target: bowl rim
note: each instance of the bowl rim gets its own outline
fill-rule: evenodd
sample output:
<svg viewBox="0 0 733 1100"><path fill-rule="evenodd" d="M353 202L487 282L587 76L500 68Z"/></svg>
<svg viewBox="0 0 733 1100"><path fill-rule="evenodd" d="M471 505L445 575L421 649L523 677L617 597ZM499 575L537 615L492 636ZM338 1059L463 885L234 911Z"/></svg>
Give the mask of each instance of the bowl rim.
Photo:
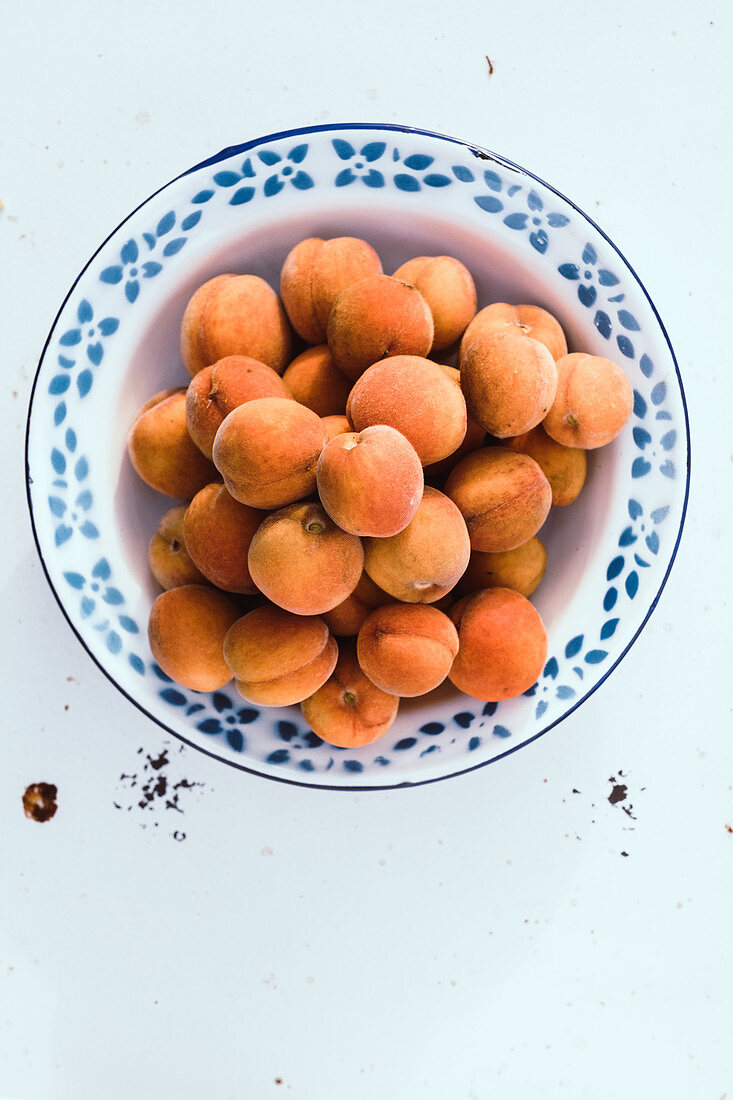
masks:
<svg viewBox="0 0 733 1100"><path fill-rule="evenodd" d="M656 608L675 561L686 520L691 480L691 439L687 402L678 362L664 323L646 287L625 255L609 236L585 211L558 189L538 175L509 159L473 142L416 126L390 123L361 121L316 124L274 131L225 148L179 173L153 191L124 216L98 245L71 283L51 323L39 357L31 388L26 418L24 453L26 496L34 543L46 579L65 620L93 663L125 698L166 733L199 752L240 771L292 786L343 792L383 791L419 787L468 774L502 760L540 738L563 721L600 688L632 648ZM686 458L684 490L678 527L666 569L657 590L636 630L626 645L597 681L564 712L537 732L489 759L427 778L380 784L351 783L338 785L297 779L285 774L273 774L218 754L175 730L153 714L121 685L94 654L72 621L54 584L42 550L33 510L29 449L33 405L45 357L60 317L79 282L104 247L138 211L170 186L188 175L243 153L264 143L310 134L354 130L395 132L427 137L458 145L479 158L507 167L536 182L554 194L584 219L618 256L646 299L666 344L676 375L684 424Z"/></svg>

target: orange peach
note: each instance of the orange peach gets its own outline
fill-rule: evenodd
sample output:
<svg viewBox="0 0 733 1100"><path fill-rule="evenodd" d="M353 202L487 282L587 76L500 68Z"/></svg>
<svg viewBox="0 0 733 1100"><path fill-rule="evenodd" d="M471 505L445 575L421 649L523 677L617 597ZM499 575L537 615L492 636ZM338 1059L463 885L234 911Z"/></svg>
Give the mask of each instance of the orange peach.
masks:
<svg viewBox="0 0 733 1100"><path fill-rule="evenodd" d="M456 587L456 591L461 594L469 594L486 588L503 587L513 589L528 598L539 584L546 570L547 554L544 545L537 537L533 537L511 550L491 553L473 550L466 571Z"/></svg>
<svg viewBox="0 0 733 1100"><path fill-rule="evenodd" d="M466 329L461 343L460 354L462 358L465 351L476 335L480 333L505 332L520 334L540 342L548 349L555 360L567 354L567 344L565 335L559 321L549 312L543 308L535 305L514 305L498 302L489 305L478 312Z"/></svg>
<svg viewBox="0 0 733 1100"><path fill-rule="evenodd" d="M303 502L291 505L267 516L256 531L249 547L248 562L252 579L265 596L278 606L298 615L319 615L337 606L355 589L363 570L364 556L360 540L337 527L319 504Z"/></svg>
<svg viewBox="0 0 733 1100"><path fill-rule="evenodd" d="M351 432L353 427L345 415L332 415L323 417L322 420L326 434L326 443L329 442L338 435Z"/></svg>
<svg viewBox="0 0 733 1100"><path fill-rule="evenodd" d="M549 437L542 426L538 425L526 433L517 437L507 439L505 443L512 450L527 454L537 462L550 483L553 506L564 506L573 502L577 497L585 482L587 462L585 450L578 447L569 447L559 443Z"/></svg>
<svg viewBox="0 0 733 1100"><path fill-rule="evenodd" d="M558 443L571 447L591 449L606 445L616 438L630 417L633 406L633 390L623 370L614 362L605 358L583 353L571 353L557 362L558 384L555 399L543 422L547 434Z"/></svg>
<svg viewBox="0 0 733 1100"><path fill-rule="evenodd" d="M497 702L520 695L533 685L542 671L547 653L547 637L541 617L530 602L516 591L506 588L491 588L477 593L466 600L457 622L459 649L449 674L450 681L461 691L480 700Z"/></svg>
<svg viewBox="0 0 733 1100"><path fill-rule="evenodd" d="M394 273L394 277L399 278L415 286L425 298L432 312L434 327L433 351L439 351L449 347L459 339L476 313L477 301L476 287L470 272L462 262L451 256L421 256L408 261L400 266Z"/></svg>
<svg viewBox="0 0 733 1100"><path fill-rule="evenodd" d="M398 712L399 698L383 691L365 676L358 663L354 647L347 644L341 650L336 666L330 679L312 695L301 703L301 709L306 721L314 732L326 743L345 748L353 748L372 743L384 734L393 724Z"/></svg>
<svg viewBox="0 0 733 1100"><path fill-rule="evenodd" d="M467 346L461 360L461 384L469 413L495 437L502 438L519 435L540 423L552 404L557 387L557 373L555 362L546 347L538 341L507 331L477 334Z"/></svg>
<svg viewBox="0 0 733 1100"><path fill-rule="evenodd" d="M267 604L239 618L227 633L224 642L224 656L239 692L247 700L262 706L284 706L297 703L311 695L327 680L333 671L338 655L338 645L321 618L310 616L299 616Z"/></svg>
<svg viewBox="0 0 733 1100"><path fill-rule="evenodd" d="M357 655L360 666L369 679L384 691L402 697L412 697L422 695L432 690L446 679L458 650L458 634L450 619L444 613L429 605L390 603L372 612L362 625L357 640Z"/></svg>
<svg viewBox="0 0 733 1100"><path fill-rule="evenodd" d="M288 398L292 395L283 380L270 366L245 356L228 356L201 370L193 377L188 387L186 401L186 421L192 440L208 458L212 457L213 442L217 431L223 421L232 410L245 402L262 397L277 397Z"/></svg>
<svg viewBox="0 0 733 1100"><path fill-rule="evenodd" d="M349 396L345 412L357 431L379 424L393 427L412 443L423 465L439 461L456 451L465 438L467 422L466 404L461 390L446 373L443 367L426 358L413 355L395 355L376 362L363 373L354 385Z"/></svg>
<svg viewBox="0 0 733 1100"><path fill-rule="evenodd" d="M432 346L434 327L430 307L417 289L401 280L385 275L376 275L358 281L345 288L335 300L327 325L327 342L336 366L354 381L372 364L390 355L409 354L426 356Z"/></svg>
<svg viewBox="0 0 733 1100"><path fill-rule="evenodd" d="M180 349L184 364L191 375L227 356L244 355L262 361L280 374L292 357L294 338L288 319L279 297L264 279L250 274L239 275L229 273L216 276L199 287L188 302L183 316L180 339Z"/></svg>
<svg viewBox="0 0 733 1100"><path fill-rule="evenodd" d="M127 447L131 462L138 475L150 486L163 494L187 501L216 476L213 466L190 439L186 424L186 391L182 388L174 391L168 390L156 395L145 404L134 421L128 434Z"/></svg>
<svg viewBox="0 0 733 1100"><path fill-rule="evenodd" d="M423 473L419 458L411 444L396 429L378 424L361 432L350 432L335 437L325 447L318 462L317 485L320 498L327 513L338 526L354 535L367 535L381 537L393 535L405 528L417 511L423 493Z"/></svg>
<svg viewBox="0 0 733 1100"><path fill-rule="evenodd" d="M457 506L465 519L469 531L472 549L493 552L513 549L536 534L546 519L551 505L551 489L548 481L537 463L527 455L516 453L503 446L481 448L467 456L452 471L445 484L445 492Z"/></svg>
<svg viewBox="0 0 733 1100"><path fill-rule="evenodd" d="M227 632L240 616L240 609L224 594L211 587L189 584L165 591L155 599L151 609L148 628L149 643L153 657L163 671L176 682L193 690L205 692L221 689L231 678L231 673L224 659L224 640Z"/></svg>
<svg viewBox="0 0 733 1100"><path fill-rule="evenodd" d="M414 517L404 530L389 538L369 538L364 540L365 569L373 581L396 599L410 603L433 603L447 593L457 582L465 570L470 556L470 540L464 519L454 502L436 489L426 487L420 504Z"/></svg>
<svg viewBox="0 0 733 1100"><path fill-rule="evenodd" d="M247 564L247 555L253 535L267 514L235 500L221 483L215 482L199 491L188 506L183 525L186 548L190 556L206 578L219 588L233 593L254 594L258 590L252 579Z"/></svg>
<svg viewBox="0 0 733 1100"><path fill-rule="evenodd" d="M315 413L291 399L279 398L259 398L235 408L225 419L216 434L213 449L214 463L221 474L228 491L240 502L264 509L278 508L308 496L315 488L317 463L325 442L325 430L322 421Z"/></svg>
<svg viewBox="0 0 733 1100"><path fill-rule="evenodd" d="M379 588L364 571L354 591L340 604L322 615L332 633L337 637L346 637L356 635L364 621L375 608L392 601L392 597Z"/></svg>
<svg viewBox="0 0 733 1100"><path fill-rule="evenodd" d="M186 584L206 584L206 580L190 557L186 549L183 531L183 522L187 505L181 504L167 510L161 518L158 527L149 544L148 555L151 571L160 586L166 590Z"/></svg>
<svg viewBox="0 0 733 1100"><path fill-rule="evenodd" d="M344 236L328 239L308 238L295 245L288 254L281 270L280 290L283 302L293 327L307 343L317 345L325 342L328 320L333 304L340 293L351 284L365 277L381 275L382 271L381 261L372 246L358 238Z"/></svg>
<svg viewBox="0 0 733 1100"><path fill-rule="evenodd" d="M335 366L327 345L323 344L308 349L295 358L287 368L283 376L284 381L295 400L316 412L321 417L344 414L352 382Z"/></svg>

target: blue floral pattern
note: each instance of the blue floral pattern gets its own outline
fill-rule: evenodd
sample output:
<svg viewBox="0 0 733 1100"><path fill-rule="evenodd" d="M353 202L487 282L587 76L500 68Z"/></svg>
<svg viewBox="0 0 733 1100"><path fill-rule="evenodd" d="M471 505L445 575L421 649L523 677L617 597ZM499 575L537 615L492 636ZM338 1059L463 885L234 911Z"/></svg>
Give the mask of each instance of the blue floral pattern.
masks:
<svg viewBox="0 0 733 1100"><path fill-rule="evenodd" d="M680 391L667 354L661 368L654 363L660 347L653 319L641 316L638 289L619 257L574 209L529 175L471 146L387 127L324 128L253 144L182 177L119 230L84 275L62 311L39 369L40 386L32 407L33 446L29 443L29 478L34 526L58 596L84 641L117 682L124 680L123 665L135 672L145 707L174 731L204 742L224 759L240 759L248 768L297 781L341 785L392 785L403 781L405 762L416 779L445 755L445 774L495 759L556 722L597 684L620 655L617 639L644 618L639 605L650 606L644 577L673 556L681 519L680 492L665 494L664 486L677 487L686 470L686 427L680 416ZM570 286L598 335L623 356L635 387L626 515L606 566L595 619L571 637L555 640L541 676L521 701L481 704L461 696L450 719L432 719L361 750L338 750L320 741L295 710L262 712L229 690L200 694L173 684L149 656L134 609L140 598L115 578L117 533L102 529L96 502L101 489L95 480L96 458L84 428L96 396L95 380L107 367L120 328L134 318L147 284L164 282L169 265L177 264L190 236L208 220L226 221L226 207L253 209L292 192L337 196L350 187L385 193L414 193L417 210L428 195L448 194L494 235L518 242L556 274L559 286Z"/></svg>

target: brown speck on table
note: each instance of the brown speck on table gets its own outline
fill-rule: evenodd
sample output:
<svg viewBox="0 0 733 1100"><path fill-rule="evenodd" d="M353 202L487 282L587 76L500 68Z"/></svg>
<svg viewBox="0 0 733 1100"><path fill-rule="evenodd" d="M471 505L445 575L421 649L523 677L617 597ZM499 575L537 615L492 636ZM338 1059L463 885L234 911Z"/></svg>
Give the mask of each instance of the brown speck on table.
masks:
<svg viewBox="0 0 733 1100"><path fill-rule="evenodd" d="M42 823L51 819L55 814L58 807L56 801L58 791L56 785L42 782L30 784L24 792L22 799L25 816L31 819Z"/></svg>
<svg viewBox="0 0 733 1100"><path fill-rule="evenodd" d="M730 824L726 824L725 828L728 833L733 834L733 828Z"/></svg>
<svg viewBox="0 0 733 1100"><path fill-rule="evenodd" d="M488 74L493 76L494 68L492 62L488 55L484 55L488 66Z"/></svg>

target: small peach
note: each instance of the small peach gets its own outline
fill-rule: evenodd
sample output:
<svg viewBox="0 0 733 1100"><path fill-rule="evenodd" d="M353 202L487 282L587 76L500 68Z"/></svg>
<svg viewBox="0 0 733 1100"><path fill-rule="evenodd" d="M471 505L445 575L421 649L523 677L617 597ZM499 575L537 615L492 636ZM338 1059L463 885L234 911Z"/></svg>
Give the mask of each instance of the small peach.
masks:
<svg viewBox="0 0 733 1100"><path fill-rule="evenodd" d="M557 362L558 385L554 401L542 424L548 435L557 442L566 446L592 449L606 445L616 438L630 417L633 406L633 390L623 370L614 362L605 358L583 353L571 353Z"/></svg>
<svg viewBox="0 0 733 1100"><path fill-rule="evenodd" d="M183 525L186 548L190 556L206 578L219 588L231 592L254 595L258 591L248 569L247 556L253 535L267 514L235 500L221 483L215 482L199 491L188 506Z"/></svg>
<svg viewBox="0 0 733 1100"><path fill-rule="evenodd" d="M399 699L377 687L365 676L358 663L354 647L346 644L340 652L338 661L330 679L300 705L306 721L314 732L326 743L345 748L354 748L372 743L384 734L394 723L399 708Z"/></svg>
<svg viewBox="0 0 733 1100"><path fill-rule="evenodd" d="M540 342L548 349L555 360L567 354L567 344L564 332L558 320L548 311L536 305L510 305L506 303L497 302L489 305L478 312L466 329L461 344L460 354L462 358L467 347L478 333L507 332L523 335Z"/></svg>
<svg viewBox="0 0 733 1100"><path fill-rule="evenodd" d="M345 236L325 240L315 237L302 240L291 249L282 267L280 289L283 302L293 327L308 344L321 345L326 339L327 323L334 301L345 288L361 278L382 274L382 266L377 253L365 240Z"/></svg>
<svg viewBox="0 0 733 1100"><path fill-rule="evenodd" d="M345 637L357 635L362 623L375 608L392 601L392 597L379 588L364 571L354 591L341 603L322 615L332 633L337 637Z"/></svg>
<svg viewBox="0 0 733 1100"><path fill-rule="evenodd" d="M181 504L168 509L161 518L156 531L152 537L149 545L148 554L151 571L162 588L166 590L187 584L206 584L206 579L193 562L186 549L183 531L183 521L187 505Z"/></svg>
<svg viewBox="0 0 733 1100"><path fill-rule="evenodd" d="M449 347L459 339L476 313L477 301L476 287L470 272L462 262L451 256L421 256L408 261L400 266L394 273L394 277L399 278L415 286L425 298L432 312L434 327L433 351L439 351Z"/></svg>
<svg viewBox="0 0 733 1100"><path fill-rule="evenodd" d="M334 365L328 346L324 344L316 347L309 348L293 360L284 373L283 380L295 400L309 408L321 417L344 414L352 382Z"/></svg>
<svg viewBox="0 0 733 1100"><path fill-rule="evenodd" d="M467 346L461 361L460 374L468 411L485 429L497 438L515 436L527 431L541 421L552 404L557 386L557 372L554 360L545 346L538 341L506 331L476 335Z"/></svg>
<svg viewBox="0 0 733 1100"><path fill-rule="evenodd" d="M130 428L127 443L128 454L135 470L146 483L163 494L186 501L216 476L212 465L191 440L186 424L186 392L183 388L172 391L168 390L154 396L142 408Z"/></svg>
<svg viewBox="0 0 733 1100"><path fill-rule="evenodd" d="M458 650L458 634L450 619L444 613L429 605L392 603L381 607L372 612L362 625L357 639L357 655L360 666L369 679L384 691L402 697L411 697L427 694L446 679Z"/></svg>
<svg viewBox="0 0 733 1100"><path fill-rule="evenodd" d="M321 418L326 434L326 444L338 435L351 432L353 427L345 415L329 415Z"/></svg>
<svg viewBox="0 0 733 1100"><path fill-rule="evenodd" d="M245 356L229 356L197 372L189 384L186 399L186 421L192 440L207 457L211 459L214 439L217 431L223 421L232 410L245 402L262 397L277 397L288 398L292 395L281 377L266 364Z"/></svg>
<svg viewBox="0 0 733 1100"><path fill-rule="evenodd" d="M527 454L537 462L550 483L553 506L564 506L573 502L579 494L585 482L587 462L585 450L578 447L569 447L557 442L547 435L541 424L522 435L507 439L504 443L512 450Z"/></svg>
<svg viewBox="0 0 733 1100"><path fill-rule="evenodd" d="M456 587L456 591L461 594L468 594L484 589L498 587L511 588L526 597L530 596L538 586L546 571L547 555L544 544L534 536L512 550L496 552L485 552L472 550L469 564L463 576Z"/></svg>
<svg viewBox="0 0 733 1100"><path fill-rule="evenodd" d="M162 670L176 682L193 690L205 692L218 690L231 679L231 673L224 659L224 637L240 615L239 607L224 594L208 586L187 584L162 593L153 603L149 619L148 634L152 655Z"/></svg>

